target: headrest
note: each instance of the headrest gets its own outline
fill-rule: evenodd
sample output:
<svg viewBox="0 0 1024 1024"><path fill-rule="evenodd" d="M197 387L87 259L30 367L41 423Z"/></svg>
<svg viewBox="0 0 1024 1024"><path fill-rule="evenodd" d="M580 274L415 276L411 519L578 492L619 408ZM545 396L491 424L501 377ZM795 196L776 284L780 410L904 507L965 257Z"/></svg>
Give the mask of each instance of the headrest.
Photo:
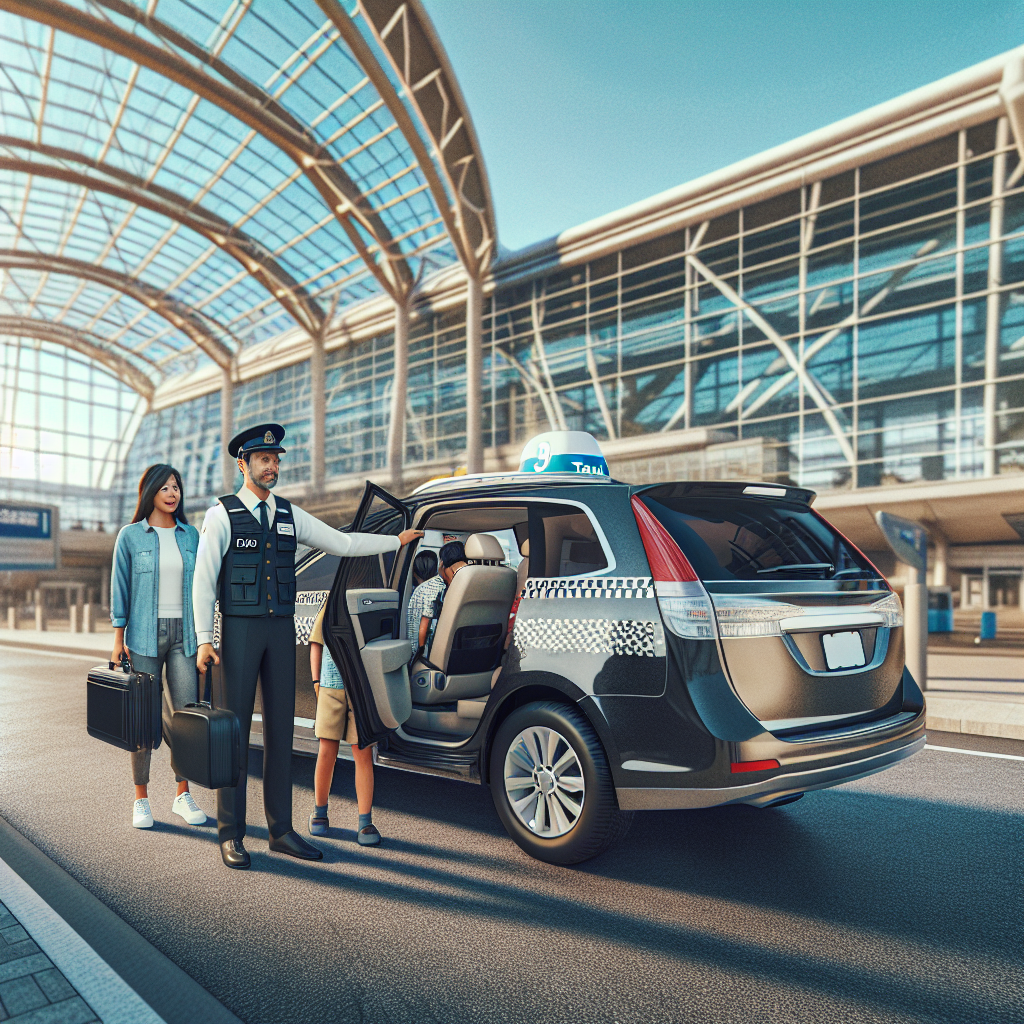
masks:
<svg viewBox="0 0 1024 1024"><path fill-rule="evenodd" d="M529 539L524 540L520 548L521 555L525 558L529 558Z"/></svg>
<svg viewBox="0 0 1024 1024"><path fill-rule="evenodd" d="M466 541L464 546L467 559L473 561L495 561L504 562L506 557L504 550L498 540L490 534L473 534Z"/></svg>

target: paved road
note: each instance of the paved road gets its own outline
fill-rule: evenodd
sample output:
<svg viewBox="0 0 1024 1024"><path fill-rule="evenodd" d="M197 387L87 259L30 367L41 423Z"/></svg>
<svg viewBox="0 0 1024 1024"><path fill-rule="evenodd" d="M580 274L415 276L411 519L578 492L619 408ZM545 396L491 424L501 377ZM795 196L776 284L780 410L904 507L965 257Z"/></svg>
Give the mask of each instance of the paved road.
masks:
<svg viewBox="0 0 1024 1024"><path fill-rule="evenodd" d="M128 757L88 737L84 729L84 659L0 651L0 813L240 1017L251 1022L371 1021L532 1022L882 1021L1021 1022L1024 1014L1024 762L929 750L889 772L772 811L744 807L639 815L630 834L612 852L574 870L559 869L530 860L503 834L486 789L380 769L376 816L387 845L367 852L354 845L351 764L339 764L331 809L339 830L324 843L325 863L307 866L269 853L259 810L259 760L250 764L250 873L231 872L221 866L213 826L194 828L168 820L173 784L165 748L156 753L153 802L159 825L148 833L131 829ZM296 822L304 819L311 801L312 761L294 759ZM994 740L979 745L1019 753L1024 744ZM197 792L200 805L212 812L212 794Z"/></svg>

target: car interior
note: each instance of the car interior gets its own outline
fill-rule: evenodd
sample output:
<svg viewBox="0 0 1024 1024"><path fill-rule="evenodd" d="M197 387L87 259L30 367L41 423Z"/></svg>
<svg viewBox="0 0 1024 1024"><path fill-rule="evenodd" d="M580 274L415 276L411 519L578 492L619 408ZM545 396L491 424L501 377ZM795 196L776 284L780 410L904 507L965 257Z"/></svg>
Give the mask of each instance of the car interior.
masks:
<svg viewBox="0 0 1024 1024"><path fill-rule="evenodd" d="M500 672L514 608L528 577L571 577L608 568L606 554L587 514L573 506L533 503L511 507L440 507L416 525L427 535L403 556L403 566L410 566L418 550L436 549L450 540L462 540L468 564L457 572L446 594L428 652L412 657L411 633L419 623L408 623L406 614L413 587L411 572L401 570L395 582L401 589L348 589L346 598L350 616L358 623L357 636L368 678L384 723L411 738L437 742L459 742L474 733ZM396 618L399 639L393 639Z"/></svg>

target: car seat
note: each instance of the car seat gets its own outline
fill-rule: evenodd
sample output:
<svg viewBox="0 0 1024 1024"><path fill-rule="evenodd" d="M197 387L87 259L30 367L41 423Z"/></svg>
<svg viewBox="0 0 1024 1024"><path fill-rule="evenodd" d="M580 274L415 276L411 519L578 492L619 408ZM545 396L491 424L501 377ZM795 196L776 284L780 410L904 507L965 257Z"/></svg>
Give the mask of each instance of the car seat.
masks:
<svg viewBox="0 0 1024 1024"><path fill-rule="evenodd" d="M456 573L448 589L427 658L417 657L412 664L411 681L413 703L419 705L446 704L488 693L493 672L501 658L511 608L517 592L517 572L503 563L506 556L498 540L490 534L473 534L464 543L468 563Z"/></svg>

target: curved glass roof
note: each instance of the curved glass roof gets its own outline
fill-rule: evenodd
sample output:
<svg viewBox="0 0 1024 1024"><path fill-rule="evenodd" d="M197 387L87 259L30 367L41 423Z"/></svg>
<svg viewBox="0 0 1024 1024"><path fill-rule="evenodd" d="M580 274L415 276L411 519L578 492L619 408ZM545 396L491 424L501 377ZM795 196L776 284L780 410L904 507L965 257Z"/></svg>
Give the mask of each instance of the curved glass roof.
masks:
<svg viewBox="0 0 1024 1024"><path fill-rule="evenodd" d="M0 0L0 333L109 349L154 383L211 359L225 367L241 349L297 326L314 333L335 310L382 292L404 300L427 274L459 259L478 274L494 251L494 226L483 163L457 84L421 5L383 0L186 0Z"/></svg>

